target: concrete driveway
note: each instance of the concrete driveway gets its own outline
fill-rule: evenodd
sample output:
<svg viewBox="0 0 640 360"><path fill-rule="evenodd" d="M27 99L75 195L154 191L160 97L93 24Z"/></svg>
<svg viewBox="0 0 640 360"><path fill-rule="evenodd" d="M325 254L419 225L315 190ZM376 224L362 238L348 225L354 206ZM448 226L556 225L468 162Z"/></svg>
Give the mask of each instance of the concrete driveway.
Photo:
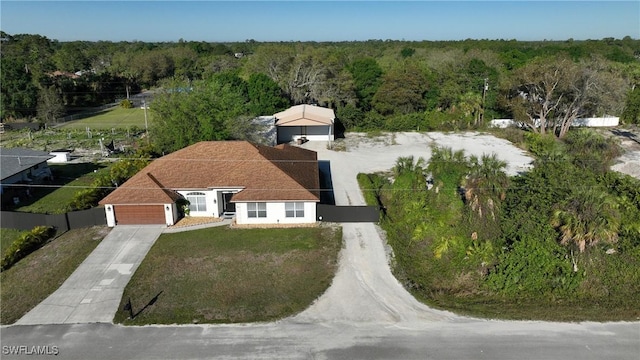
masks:
<svg viewBox="0 0 640 360"><path fill-rule="evenodd" d="M93 323L111 323L119 305L125 287L155 241L165 228L165 226L155 225L151 226L118 226L113 229L65 282L62 286L42 302L17 321L18 325L54 324Z"/></svg>

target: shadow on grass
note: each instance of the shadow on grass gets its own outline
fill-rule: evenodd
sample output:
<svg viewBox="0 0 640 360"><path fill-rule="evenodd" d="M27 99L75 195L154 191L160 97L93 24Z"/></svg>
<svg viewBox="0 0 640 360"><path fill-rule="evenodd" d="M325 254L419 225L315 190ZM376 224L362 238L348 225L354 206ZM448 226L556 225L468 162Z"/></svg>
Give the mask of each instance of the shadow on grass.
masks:
<svg viewBox="0 0 640 360"><path fill-rule="evenodd" d="M123 309L123 311L128 311L129 313L129 319L134 319L138 316L145 310L149 307L156 303L163 291L160 291L157 295L152 298L148 303L137 312L134 313L130 297L128 300Z"/></svg>

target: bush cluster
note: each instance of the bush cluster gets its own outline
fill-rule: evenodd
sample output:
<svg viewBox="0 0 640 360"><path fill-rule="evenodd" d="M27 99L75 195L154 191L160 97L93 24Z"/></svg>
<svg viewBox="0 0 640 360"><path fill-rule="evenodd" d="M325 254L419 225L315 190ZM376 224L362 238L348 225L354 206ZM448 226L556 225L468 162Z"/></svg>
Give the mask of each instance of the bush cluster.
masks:
<svg viewBox="0 0 640 360"><path fill-rule="evenodd" d="M10 268L20 260L41 247L56 234L56 228L49 226L38 226L29 231L24 233L9 246L2 258L0 266L0 270L4 271Z"/></svg>

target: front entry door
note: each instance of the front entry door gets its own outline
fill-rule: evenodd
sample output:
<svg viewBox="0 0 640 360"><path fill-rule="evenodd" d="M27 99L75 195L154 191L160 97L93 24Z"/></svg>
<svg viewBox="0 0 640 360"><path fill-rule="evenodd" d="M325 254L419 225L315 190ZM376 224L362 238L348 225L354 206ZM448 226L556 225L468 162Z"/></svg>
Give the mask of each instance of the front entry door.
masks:
<svg viewBox="0 0 640 360"><path fill-rule="evenodd" d="M231 198L233 195L233 193L223 193L223 212L226 213L235 213L236 209L235 203L231 203Z"/></svg>

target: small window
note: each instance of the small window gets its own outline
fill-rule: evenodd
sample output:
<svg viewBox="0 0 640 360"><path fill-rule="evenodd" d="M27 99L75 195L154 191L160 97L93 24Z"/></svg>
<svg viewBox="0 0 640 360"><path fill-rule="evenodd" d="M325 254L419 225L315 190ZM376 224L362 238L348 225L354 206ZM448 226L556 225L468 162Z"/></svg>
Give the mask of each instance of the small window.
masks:
<svg viewBox="0 0 640 360"><path fill-rule="evenodd" d="M286 217L289 218L299 218L304 217L304 203L299 202L295 202L293 203L285 203L285 209Z"/></svg>
<svg viewBox="0 0 640 360"><path fill-rule="evenodd" d="M189 210L193 212L206 212L206 194L201 192L192 192L187 194L186 195L186 199L190 202L189 206Z"/></svg>
<svg viewBox="0 0 640 360"><path fill-rule="evenodd" d="M247 203L247 207L248 217L251 218L266 218L267 216L266 203Z"/></svg>

